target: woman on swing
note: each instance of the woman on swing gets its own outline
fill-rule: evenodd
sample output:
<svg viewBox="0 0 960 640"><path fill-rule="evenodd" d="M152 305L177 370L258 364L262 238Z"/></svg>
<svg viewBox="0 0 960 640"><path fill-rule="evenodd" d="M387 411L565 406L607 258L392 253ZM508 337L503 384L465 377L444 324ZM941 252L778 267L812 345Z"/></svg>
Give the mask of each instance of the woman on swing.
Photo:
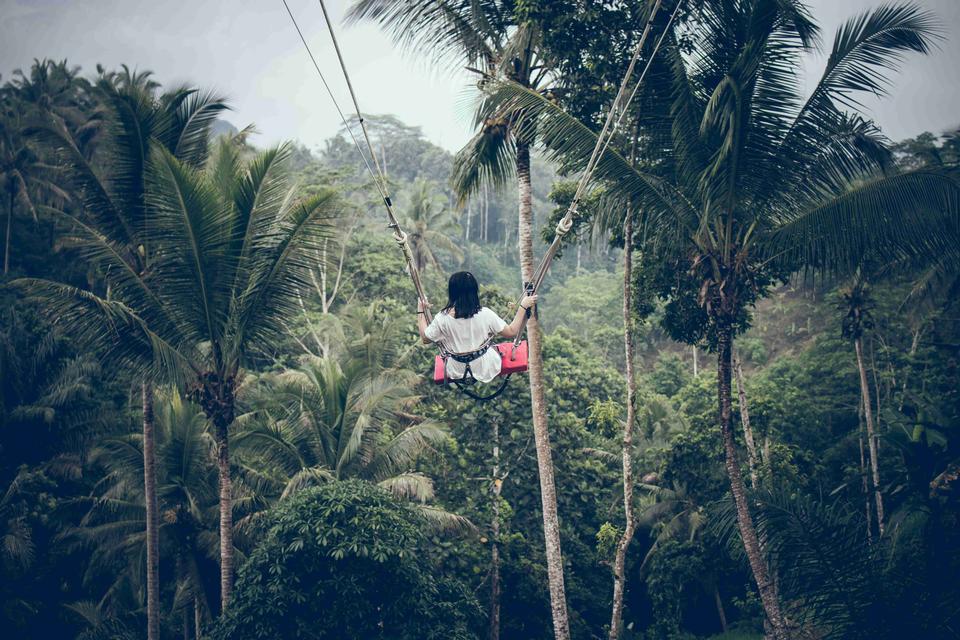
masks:
<svg viewBox="0 0 960 640"><path fill-rule="evenodd" d="M428 325L422 300L418 302L418 329L424 344L439 343L449 352L464 359L476 354L465 363L451 357L446 359L446 376L452 380L462 380L468 367L471 375L477 382L488 383L500 374L502 362L499 352L495 349L486 349L490 338L498 335L506 339L514 339L521 329L524 317L537 301L536 294L523 296L513 321L508 324L489 308L481 306L479 299L478 284L474 276L468 272L456 272L450 278L448 284L448 303Z"/></svg>

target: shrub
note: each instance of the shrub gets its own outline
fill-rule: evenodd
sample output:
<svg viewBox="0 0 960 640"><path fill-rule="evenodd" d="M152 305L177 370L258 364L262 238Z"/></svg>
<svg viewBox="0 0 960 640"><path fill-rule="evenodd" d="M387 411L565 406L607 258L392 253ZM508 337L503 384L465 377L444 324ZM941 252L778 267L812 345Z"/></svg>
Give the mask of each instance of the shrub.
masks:
<svg viewBox="0 0 960 640"><path fill-rule="evenodd" d="M217 640L278 639L294 638L331 639L374 638L396 640L474 638L468 628L479 610L475 601L458 582L437 576L420 552L422 518L416 512L373 485L358 481L343 481L305 490L273 508L263 539L239 572L236 588L228 611L211 634Z"/></svg>

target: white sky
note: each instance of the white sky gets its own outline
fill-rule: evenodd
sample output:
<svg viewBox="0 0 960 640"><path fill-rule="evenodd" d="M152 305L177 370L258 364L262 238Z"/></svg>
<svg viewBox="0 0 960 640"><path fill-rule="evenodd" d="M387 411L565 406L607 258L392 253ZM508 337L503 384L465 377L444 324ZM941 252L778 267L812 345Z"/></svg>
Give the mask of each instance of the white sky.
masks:
<svg viewBox="0 0 960 640"><path fill-rule="evenodd" d="M263 144L294 138L313 148L337 131L340 122L279 0L0 0L0 73L5 81L14 68L27 68L34 58L65 58L92 74L97 62L114 69L122 63L155 72L156 79L168 86L181 82L216 88L227 95L236 112L226 118L239 127L255 122L262 135L254 141ZM368 25L346 28L340 22L349 0L327 1L364 111L371 113L393 113L408 124L420 126L429 139L454 151L469 137L468 78L430 71L425 62L401 55L378 29ZM929 130L939 133L960 123L960 0L922 0L918 3L938 14L947 37L931 57L912 56L895 80L894 94L881 101L870 99L868 116L875 118L890 138L898 139ZM344 109L349 103L317 0L288 0ZM827 47L840 22L864 9L880 5L880 0L808 0L823 30ZM810 83L823 63L822 57L806 64L806 81Z"/></svg>

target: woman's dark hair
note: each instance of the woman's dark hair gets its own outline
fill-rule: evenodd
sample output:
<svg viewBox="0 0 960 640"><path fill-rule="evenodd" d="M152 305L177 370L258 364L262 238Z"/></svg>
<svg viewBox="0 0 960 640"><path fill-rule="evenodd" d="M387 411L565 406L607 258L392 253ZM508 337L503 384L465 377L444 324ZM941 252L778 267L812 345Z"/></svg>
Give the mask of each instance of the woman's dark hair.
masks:
<svg viewBox="0 0 960 640"><path fill-rule="evenodd" d="M449 278L448 287L448 301L444 311L454 309L454 318L470 318L480 311L481 307L479 299L477 279L470 273L463 271L455 273Z"/></svg>

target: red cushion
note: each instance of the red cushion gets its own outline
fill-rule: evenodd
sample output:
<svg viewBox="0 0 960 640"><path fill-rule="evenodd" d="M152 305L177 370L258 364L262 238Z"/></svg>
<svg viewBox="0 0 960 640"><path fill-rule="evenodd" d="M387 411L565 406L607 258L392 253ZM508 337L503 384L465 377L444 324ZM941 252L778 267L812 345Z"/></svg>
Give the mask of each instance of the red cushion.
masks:
<svg viewBox="0 0 960 640"><path fill-rule="evenodd" d="M500 352L502 362L500 376L503 376L515 373L521 373L527 371L528 349L527 341L523 340L514 351L512 342L505 342L493 346ZM435 357L434 372L434 382L437 384L444 384L444 365L442 357L438 355Z"/></svg>

